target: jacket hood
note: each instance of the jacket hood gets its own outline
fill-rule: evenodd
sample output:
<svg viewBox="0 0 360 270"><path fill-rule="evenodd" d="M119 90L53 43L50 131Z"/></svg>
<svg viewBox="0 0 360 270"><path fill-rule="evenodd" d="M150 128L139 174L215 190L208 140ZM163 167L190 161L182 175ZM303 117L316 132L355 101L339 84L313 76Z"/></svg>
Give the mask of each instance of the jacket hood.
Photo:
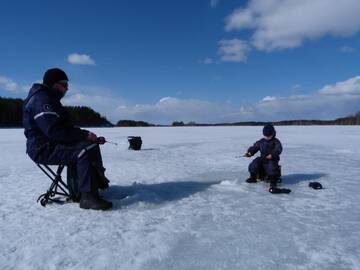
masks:
<svg viewBox="0 0 360 270"><path fill-rule="evenodd" d="M33 96L40 91L45 90L46 86L45 86L41 84L40 84L37 83L33 84L29 91L27 98L24 101L24 105L26 105L31 98Z"/></svg>
<svg viewBox="0 0 360 270"><path fill-rule="evenodd" d="M26 106L26 104L31 98L33 96L37 93L41 91L46 91L60 100L63 96L64 95L60 92L52 89L43 84L38 83L34 83L31 88L30 87L29 93L27 97L24 102Z"/></svg>

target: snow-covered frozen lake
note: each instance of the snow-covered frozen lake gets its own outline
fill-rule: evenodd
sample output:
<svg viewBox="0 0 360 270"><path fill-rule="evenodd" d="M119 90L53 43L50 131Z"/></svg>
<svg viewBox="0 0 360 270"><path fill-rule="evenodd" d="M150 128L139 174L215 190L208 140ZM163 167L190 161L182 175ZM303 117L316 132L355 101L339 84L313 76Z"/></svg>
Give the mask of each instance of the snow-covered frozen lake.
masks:
<svg viewBox="0 0 360 270"><path fill-rule="evenodd" d="M274 195L269 193L266 183L248 184L243 181L248 177L247 168L250 159L234 157L245 152L250 145L260 138L262 127L127 128L91 129L96 133L121 144L117 146L109 144L102 146L103 158L112 187L102 194L114 203L114 209L106 212L83 210L73 203L43 207L36 202L37 197L46 190L50 183L47 178L25 154L25 140L21 129L0 129L0 269L142 269L146 270L191 269L275 269L300 269L319 270L360 269L360 127L324 127L313 126L309 127L277 127L278 138L282 141L284 149L281 161L283 177L282 186L291 189L293 193ZM137 135L142 137L144 151L128 151L127 135ZM326 189L317 191L307 187L310 181L320 181ZM129 195L124 199L120 199L124 194Z"/></svg>

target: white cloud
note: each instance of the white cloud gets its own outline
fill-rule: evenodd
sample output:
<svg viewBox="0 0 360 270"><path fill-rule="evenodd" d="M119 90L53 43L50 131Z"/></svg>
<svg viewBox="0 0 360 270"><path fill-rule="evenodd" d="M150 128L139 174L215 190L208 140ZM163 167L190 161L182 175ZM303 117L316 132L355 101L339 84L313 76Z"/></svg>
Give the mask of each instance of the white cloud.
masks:
<svg viewBox="0 0 360 270"><path fill-rule="evenodd" d="M255 20L253 12L252 12L249 7L248 9L239 9L235 10L232 14L227 17L226 20L225 30L228 31L237 30L241 30L249 28L256 28Z"/></svg>
<svg viewBox="0 0 360 270"><path fill-rule="evenodd" d="M213 64L214 62L214 60L212 58L208 57L207 57L202 61L204 65L205 64Z"/></svg>
<svg viewBox="0 0 360 270"><path fill-rule="evenodd" d="M279 97L267 96L254 104L239 106L235 106L227 102L219 103L215 103L204 100L190 99L182 99L171 97L167 97L161 98L156 104L139 104L132 106L119 106L116 110L117 119L127 119L142 120L154 123L170 124L174 121L182 121L186 122L193 121L200 123L213 123L247 121L269 121L299 119L334 119L352 114L360 110L360 75L343 82L339 82L333 85L328 85L308 95L295 95L284 97Z"/></svg>
<svg viewBox="0 0 360 270"><path fill-rule="evenodd" d="M116 113L115 115L116 108L120 106L125 104L125 100L123 98L113 95L111 89L101 87L92 85L77 85L70 82L69 90L66 95L62 100L63 104L67 105L76 106L86 106L90 107L101 114L107 117L107 119L113 122L118 121Z"/></svg>
<svg viewBox="0 0 360 270"><path fill-rule="evenodd" d="M88 55L84 54L73 53L73 54L68 55L67 59L69 63L73 64L84 65L96 65L95 61Z"/></svg>
<svg viewBox="0 0 360 270"><path fill-rule="evenodd" d="M339 82L334 85L327 85L325 86L321 89L319 91L320 94L329 95L359 95L360 97L360 76L356 76L356 77L349 79L345 81Z"/></svg>
<svg viewBox="0 0 360 270"><path fill-rule="evenodd" d="M20 85L11 79L7 77L3 76L0 76L0 88L4 89L4 90L17 93L26 92L30 89L30 86L26 85Z"/></svg>
<svg viewBox="0 0 360 270"><path fill-rule="evenodd" d="M120 97L113 96L109 90L103 89L96 87L75 87L71 84L70 91L63 100L64 105L77 105L88 106L105 116L114 123L121 119L142 120L157 124L170 124L174 121L182 121L187 122L194 121L198 123L214 123L248 121L270 121L296 119L334 119L352 114L360 110L360 76L356 76L347 80L341 81L331 85L326 85L320 89L316 90L311 94L304 95L278 96L266 96L253 104L241 105L236 106L229 102L214 103L206 100L192 99L183 99L172 97L164 97L154 104L130 104ZM84 88L88 89L86 95L82 90L78 90ZM4 83L4 77L0 77L0 83Z"/></svg>
<svg viewBox="0 0 360 270"><path fill-rule="evenodd" d="M266 121L275 120L307 119L334 119L352 114L360 110L359 101L360 103L360 96L352 97L344 95L339 97L328 95L312 94L314 95L294 96L278 98L272 101L264 102L257 102L249 111L252 113L243 114L254 119Z"/></svg>
<svg viewBox="0 0 360 270"><path fill-rule="evenodd" d="M242 40L236 39L233 39L229 40L221 40L219 43L220 47L218 52L219 52L222 61L237 62L246 62L247 58L247 54L250 50L250 48L247 42Z"/></svg>
<svg viewBox="0 0 360 270"><path fill-rule="evenodd" d="M344 53L350 53L355 52L355 49L353 47L347 46L342 46L340 49L341 52Z"/></svg>
<svg viewBox="0 0 360 270"><path fill-rule="evenodd" d="M265 97L260 101L263 102L272 101L276 100L276 97L271 96L267 96Z"/></svg>
<svg viewBox="0 0 360 270"><path fill-rule="evenodd" d="M353 114L358 111L360 111L360 75L347 80L335 83L334 85L327 85L309 95L294 95L287 97L266 97L264 98L249 109L252 115L256 117L256 119L269 120L303 119L332 119Z"/></svg>
<svg viewBox="0 0 360 270"><path fill-rule="evenodd" d="M170 124L174 121L182 121L186 122L193 121L203 123L212 122L212 123L225 121L228 117L229 114L233 113L233 109L226 103L213 103L205 100L189 99L182 99L171 97L164 97L154 104L138 104L134 106L122 106L117 109L117 114L119 119L125 119L142 120L158 124Z"/></svg>
<svg viewBox="0 0 360 270"><path fill-rule="evenodd" d="M245 8L237 9L226 18L225 30L228 31L249 29L252 33L251 40L251 45L260 50L269 51L277 49L293 48L302 45L306 40L319 38L326 35L340 36L341 37L350 36L356 33L360 30L360 0L304 0L300 1L288 0L250 0Z"/></svg>
<svg viewBox="0 0 360 270"><path fill-rule="evenodd" d="M220 0L210 0L210 5L211 7L215 7L219 4Z"/></svg>

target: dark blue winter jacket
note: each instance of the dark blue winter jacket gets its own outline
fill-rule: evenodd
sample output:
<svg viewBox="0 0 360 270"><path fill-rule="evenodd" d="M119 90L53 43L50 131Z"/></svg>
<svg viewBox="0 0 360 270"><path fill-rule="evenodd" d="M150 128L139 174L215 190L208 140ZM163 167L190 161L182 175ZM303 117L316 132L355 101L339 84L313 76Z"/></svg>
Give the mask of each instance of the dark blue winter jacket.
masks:
<svg viewBox="0 0 360 270"><path fill-rule="evenodd" d="M38 155L45 145L66 144L72 144L83 140L87 138L88 132L72 125L68 113L62 105L60 101L62 97L62 93L51 89L41 84L34 84L30 90L28 96L24 101L23 114L23 125L25 130L24 133L27 139L26 151L33 160Z"/></svg>
<svg viewBox="0 0 360 270"><path fill-rule="evenodd" d="M263 158L270 154L272 155L272 160L278 162L280 159L280 155L282 151L282 146L280 141L274 136L271 140L267 140L263 138L254 143L254 145L248 149L247 153L248 152L252 155L256 154L259 150L261 154L262 159Z"/></svg>

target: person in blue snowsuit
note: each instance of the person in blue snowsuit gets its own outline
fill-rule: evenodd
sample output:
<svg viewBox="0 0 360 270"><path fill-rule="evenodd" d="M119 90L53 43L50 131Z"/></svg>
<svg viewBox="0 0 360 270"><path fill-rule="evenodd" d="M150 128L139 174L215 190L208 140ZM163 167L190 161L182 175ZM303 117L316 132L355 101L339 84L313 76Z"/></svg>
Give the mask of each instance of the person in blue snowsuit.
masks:
<svg viewBox="0 0 360 270"><path fill-rule="evenodd" d="M106 142L105 137L99 137L90 131L76 127L72 123L68 113L59 100L66 94L68 87L68 77L64 71L58 68L54 68L46 71L44 75L42 84L36 83L32 86L27 97L24 102L23 113L23 119L24 133L27 139L26 146L26 151L30 158L37 163L49 165L57 165L61 164L76 167L79 183L79 191L81 192L80 207L84 209L105 210L112 207L112 203L100 198L98 191L99 188L103 189L108 187L108 180L105 176L99 145Z"/></svg>
<svg viewBox="0 0 360 270"><path fill-rule="evenodd" d="M256 176L260 170L264 170L269 179L271 188L275 188L277 184L279 171L279 167L280 155L282 151L282 145L280 141L276 137L276 131L273 125L269 124L264 126L263 131L264 138L261 139L254 143L254 145L249 148L244 156L249 157L253 156L260 150L261 155L253 160L249 165L248 171L249 169L250 177L245 181L248 183L257 183Z"/></svg>

